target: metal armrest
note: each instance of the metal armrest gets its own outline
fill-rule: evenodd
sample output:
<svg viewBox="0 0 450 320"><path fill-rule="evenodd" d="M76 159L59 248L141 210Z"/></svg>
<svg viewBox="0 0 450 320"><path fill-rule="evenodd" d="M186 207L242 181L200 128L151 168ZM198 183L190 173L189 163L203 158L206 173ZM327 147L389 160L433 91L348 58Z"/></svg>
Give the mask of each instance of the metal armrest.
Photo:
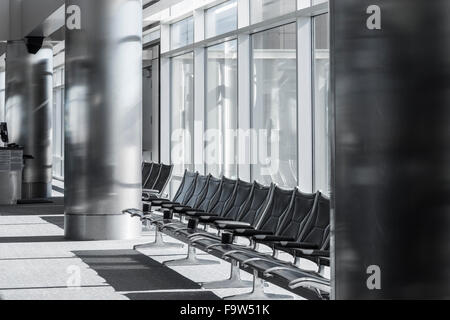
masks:
<svg viewBox="0 0 450 320"><path fill-rule="evenodd" d="M144 189L143 188L142 193L146 193L159 194L160 192L159 190L149 189Z"/></svg>
<svg viewBox="0 0 450 320"><path fill-rule="evenodd" d="M229 256L233 254L237 254L241 253L245 254L246 253L258 253L258 252L251 249L252 248L247 248L243 247L242 249L238 249L232 250L222 255L222 258L225 259L230 258Z"/></svg>
<svg viewBox="0 0 450 320"><path fill-rule="evenodd" d="M178 221L176 222L170 222L166 223L161 226L161 229L165 229L172 226L177 225L181 222Z"/></svg>
<svg viewBox="0 0 450 320"><path fill-rule="evenodd" d="M214 215L203 215L199 217L199 221L202 223L213 224L217 221L224 220L225 218Z"/></svg>
<svg viewBox="0 0 450 320"><path fill-rule="evenodd" d="M294 241L296 240L291 238L278 236L268 235L257 235L252 238L255 240L261 242L276 242L287 241L289 242Z"/></svg>
<svg viewBox="0 0 450 320"><path fill-rule="evenodd" d="M307 243L303 243L284 241L280 241L277 247L281 248L282 249L297 249L314 250L319 249L317 245L315 244Z"/></svg>
<svg viewBox="0 0 450 320"><path fill-rule="evenodd" d="M253 229L249 223L232 221L233 220L225 220L223 221L219 221L215 222L216 229L217 228L222 230L227 229L234 229L241 228L246 227L244 228L249 228L251 227Z"/></svg>
<svg viewBox="0 0 450 320"><path fill-rule="evenodd" d="M145 215L143 211L138 209L127 209L122 211L123 214L128 214L132 217L138 217L142 219Z"/></svg>
<svg viewBox="0 0 450 320"><path fill-rule="evenodd" d="M331 252L322 250L306 249L294 249L294 252L298 254L305 255L313 257L324 258L328 258L330 257L330 253Z"/></svg>
<svg viewBox="0 0 450 320"><path fill-rule="evenodd" d="M213 234L209 234L205 233L204 234L198 233L194 235L192 235L193 237L189 236L190 242L192 245L199 241L209 239L214 240L221 241L217 236ZM195 239L191 241L192 238L196 238Z"/></svg>
<svg viewBox="0 0 450 320"><path fill-rule="evenodd" d="M277 263L277 264L280 263L280 264L282 263L280 260L280 262L269 259L266 257L270 256L269 254L259 253L262 255L259 257L254 257L246 260L242 262L243 267L244 266L251 262L261 261Z"/></svg>
<svg viewBox="0 0 450 320"><path fill-rule="evenodd" d="M161 208L170 209L174 209L172 208L179 206L183 206L179 203L175 202L166 202L161 205L163 207Z"/></svg>
<svg viewBox="0 0 450 320"><path fill-rule="evenodd" d="M280 266L282 265L275 267L267 269L268 270L264 271L264 277L273 277L273 272L287 270L293 270L291 269L295 266L285 265L287 266Z"/></svg>
<svg viewBox="0 0 450 320"><path fill-rule="evenodd" d="M164 204L168 203L172 203L172 201L168 199L159 199L155 200L152 200L150 201L152 206L162 206Z"/></svg>
<svg viewBox="0 0 450 320"><path fill-rule="evenodd" d="M293 290L293 289L302 288L313 289L330 294L331 292L331 288L330 283L328 280L309 277L303 277L289 283L289 287Z"/></svg>
<svg viewBox="0 0 450 320"><path fill-rule="evenodd" d="M233 234L236 236L248 237L252 237L258 235L273 235L273 233L271 232L256 230L255 231L252 227L251 229L247 228L239 228L241 229L232 230Z"/></svg>
<svg viewBox="0 0 450 320"><path fill-rule="evenodd" d="M189 235L187 237L190 241L199 236L203 236L211 234L211 236L216 237L217 237L217 235L209 233L203 232L204 233L200 232L196 232L196 233Z"/></svg>
<svg viewBox="0 0 450 320"><path fill-rule="evenodd" d="M187 215L194 218L209 217L214 217L218 216L217 214L204 212L200 211L193 211L191 212L187 212L186 215Z"/></svg>

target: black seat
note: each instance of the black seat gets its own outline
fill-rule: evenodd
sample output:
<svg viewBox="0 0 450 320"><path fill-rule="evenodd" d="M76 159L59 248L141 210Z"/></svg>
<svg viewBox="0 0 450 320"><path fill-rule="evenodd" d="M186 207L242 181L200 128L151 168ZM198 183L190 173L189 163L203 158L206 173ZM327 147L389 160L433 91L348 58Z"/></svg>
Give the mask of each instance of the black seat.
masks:
<svg viewBox="0 0 450 320"><path fill-rule="evenodd" d="M199 203L198 202L195 206L197 210L206 212L215 205L215 201L217 200L216 195L220 189L222 184L223 179L218 179L214 177L211 176L208 182L207 192L206 193Z"/></svg>
<svg viewBox="0 0 450 320"><path fill-rule="evenodd" d="M275 186L273 185L267 187L254 182L253 187L250 193L249 197L241 208L238 214L238 218L234 221L230 220L223 220L215 221L215 228L219 230L231 230L239 229L243 227L256 228L258 222L261 218L270 200L270 196ZM193 238L192 244L193 244L197 247L206 249L208 251L214 247L218 246L222 246L221 237L217 236L218 237L200 238Z"/></svg>
<svg viewBox="0 0 450 320"><path fill-rule="evenodd" d="M263 229L255 230L254 234L251 238L253 243L258 244L263 244L268 246L275 252L275 247L280 241L290 242L294 242L302 235L310 217L315 209L318 199L319 194L306 194L296 190L292 197L288 207L284 213L282 220L278 224L277 230L274 232L264 232ZM241 250L237 249L227 253L227 258L241 262L245 262L249 259L261 256L257 250ZM267 221L276 221L272 218L279 215L277 206L273 206L274 211L270 214L274 217L265 217ZM253 230L249 230L250 234Z"/></svg>
<svg viewBox="0 0 450 320"><path fill-rule="evenodd" d="M195 188L196 183L198 175L198 172L191 172L186 170L181 183L175 195L171 201L167 199L151 199L149 202L152 207L161 207L164 203L180 204L184 205L188 202Z"/></svg>
<svg viewBox="0 0 450 320"><path fill-rule="evenodd" d="M221 185L219 190L212 201L213 205L207 212L196 210L184 212L190 218L196 220L196 222L204 223L208 223L211 221L208 219L215 219L223 217L227 213L228 205L236 194L239 183L239 180L234 180L223 177ZM190 227L183 230L177 230L177 232L180 232L186 235L191 235L189 234L195 233L195 228L190 228ZM196 227L196 223L192 225Z"/></svg>
<svg viewBox="0 0 450 320"><path fill-rule="evenodd" d="M211 176L210 175L203 192L196 197L194 195L191 200L195 199L196 200L186 204L186 206L171 206L173 212L181 217L188 211L193 210L204 212L206 212L213 208L216 203L218 199L215 197L221 188L223 180L218 179ZM172 221L161 221L159 226L168 229L182 229L186 227L186 224L182 223L181 221L177 223ZM196 203L192 206L191 205L192 203Z"/></svg>
<svg viewBox="0 0 450 320"><path fill-rule="evenodd" d="M258 243L265 244L274 249L275 243L281 241L295 241L300 238L307 222L307 218L315 208L316 202L318 201L319 193L313 194L302 193L298 189L292 200L293 202L289 210L279 228L276 232L276 235L258 235L253 237L253 240Z"/></svg>
<svg viewBox="0 0 450 320"><path fill-rule="evenodd" d="M240 208L237 219L234 221L215 221L215 228L219 230L228 229L226 230L242 228L243 226L256 228L258 222L261 218L271 200L271 195L275 187L273 184L269 187L264 186L254 182L249 196L245 203ZM239 264L232 262L231 265L230 277L226 280L202 284L205 289L236 288L247 288L253 284L247 281L242 281L240 275ZM220 236L212 237L213 236L206 237L202 235L198 237L192 237L191 244L197 248L201 248L203 251L210 252L214 251L222 254L232 249L229 245L223 244Z"/></svg>
<svg viewBox="0 0 450 320"><path fill-rule="evenodd" d="M166 203L161 206L164 209L173 209L177 207L180 208L188 208L192 209L201 199L204 194L206 193L206 189L208 185L209 179L212 177L209 175L206 176L202 175L198 175L194 188L191 195L188 200L184 203Z"/></svg>
<svg viewBox="0 0 450 320"><path fill-rule="evenodd" d="M267 277L280 279L286 283L296 294L305 296L305 290L313 291L320 299L329 299L330 289L330 281L323 276L325 266L330 266L329 248L330 242L330 226L328 226L324 233L324 239L320 249L319 250L311 249L294 249L296 258L297 259L301 257L314 262L318 265L318 272L316 273L306 272L295 266L273 265L273 264L264 271L264 276ZM299 261L295 264L298 265Z"/></svg>
<svg viewBox="0 0 450 320"><path fill-rule="evenodd" d="M185 205L189 200L194 192L197 181L199 175L198 172L193 173L187 170L186 169L181 183L172 201L165 199L152 199L147 203L150 208L150 212L152 207L160 207L164 204L168 203ZM163 219L164 217L158 214L153 214L136 209L128 209L123 211L124 214L129 214L134 217L139 217L147 223L154 223ZM147 244L139 245L135 246L134 249L142 248L140 249L155 247L160 247L164 246L169 247L179 247L179 244L168 244L164 242L162 236L157 227L155 230L155 242Z"/></svg>
<svg viewBox="0 0 450 320"><path fill-rule="evenodd" d="M223 223L223 228L236 235L248 237L250 240L255 235L274 235L284 220L284 217L293 205L294 197L296 190L285 190L274 186L270 188L271 192L261 192L261 196L266 195L265 201L260 197L257 202L256 199L248 200L255 204L255 208L243 214L240 218L243 219L248 218L254 222L257 220L256 224L252 225L247 224L243 221L233 222L216 222L220 230L221 223ZM205 284L204 287L208 289L221 288L242 288L249 287L253 284L240 280L238 260L231 256L224 256L227 254L244 254L248 252L252 254L257 252L252 249L255 247L247 247L235 244L231 245L216 243L207 239L197 239L193 241L196 245L207 246L207 251L222 255L226 260L231 260L231 275L229 280L222 281ZM254 214L258 215L259 212L260 219L255 219ZM254 282L259 280L255 277ZM247 260L246 256L243 260Z"/></svg>
<svg viewBox="0 0 450 320"><path fill-rule="evenodd" d="M243 209L248 210L249 202L254 194L254 190L257 186L256 182L252 184L239 180L231 198L227 203L226 207L221 215L210 215L198 217L199 222L203 224L212 225L218 230L217 224L219 221L231 223L237 223L239 217L243 215ZM204 236L206 237L205 242L208 243L212 242L216 243L222 239L218 236L203 232L192 234L188 231L183 233L191 239ZM240 223L246 223L245 221Z"/></svg>
<svg viewBox="0 0 450 320"><path fill-rule="evenodd" d="M228 221L219 221L215 223L219 230L224 230L233 234L233 238L238 237L244 237L249 239L254 244L250 248L254 247L255 243L251 240L253 236L260 234L267 235L274 235L277 229L292 201L295 190L285 190L273 185L270 187L261 187L255 188L255 192L247 211L243 211L240 218L236 222ZM216 245L210 241L195 240L196 245L208 245L207 250L219 254L224 254L232 250L246 249L246 247L239 245Z"/></svg>
<svg viewBox="0 0 450 320"><path fill-rule="evenodd" d="M152 214L152 208L160 208L164 203L185 204L189 200L193 192L197 180L198 174L197 172L191 172L186 170L183 177L182 181L175 195L172 200L167 199L163 198L151 198L148 200L146 200L146 205L144 205L144 211L140 210L136 208L123 210L123 214L129 214L133 217L139 217L147 222L151 222L155 220L160 220L162 215L156 214Z"/></svg>
<svg viewBox="0 0 450 320"><path fill-rule="evenodd" d="M147 181L149 177L153 167L153 163L144 162L142 168L142 186L144 186L146 181Z"/></svg>
<svg viewBox="0 0 450 320"><path fill-rule="evenodd" d="M287 248L280 249L281 243L286 244L297 244L302 243L306 248L306 234L312 230L314 225L313 221L318 218L318 202L320 197L320 193L314 194L307 194L297 191L292 201L293 201L280 226L274 235L256 235L252 237L254 242L266 245L272 249L273 257L277 258L279 249L291 253L294 260L294 248ZM253 267L259 271L263 271L271 267L270 263L281 263L276 259L258 260L261 255L258 251L238 251L234 254L229 255L231 258L247 265ZM321 245L314 242L308 243L308 249L316 245ZM327 223L329 225L329 217Z"/></svg>
<svg viewBox="0 0 450 320"><path fill-rule="evenodd" d="M266 277L272 277L276 276L287 283L289 287L295 286L303 296L306 290L311 289L321 297L329 294L329 280L318 274L305 271L299 268L299 258L305 258L318 263L321 258L326 258L330 254L325 250L329 248L330 228L330 211L329 200L318 192L312 209L300 225L298 229L298 235L295 241L290 241L289 239L273 238L271 242L267 236L266 242L268 240L275 251L280 250L290 253L294 259L292 264L277 259L276 253L272 257L262 256L260 254L240 253L238 257L232 253L231 257L241 262L246 267L253 269L255 273L255 277L260 274ZM297 219L293 216L286 221L290 226ZM319 269L319 273L324 270Z"/></svg>
<svg viewBox="0 0 450 320"><path fill-rule="evenodd" d="M143 200L147 200L151 198L159 198L163 195L172 173L173 167L173 165L166 165L162 164L161 167L160 171L152 190L147 190L143 189Z"/></svg>
<svg viewBox="0 0 450 320"><path fill-rule="evenodd" d="M143 190L153 190L156 183L161 170L162 166L161 164L155 164L157 163L153 164L152 169L148 177L143 186Z"/></svg>
<svg viewBox="0 0 450 320"><path fill-rule="evenodd" d="M216 216L208 216L199 218L199 222L205 224L210 224L220 220L225 221L229 220L234 221L236 220L243 205L244 206L249 197L253 187L253 184L240 180L238 180L234 190L231 198L227 201L223 211L220 215Z"/></svg>
<svg viewBox="0 0 450 320"><path fill-rule="evenodd" d="M314 215L312 215L302 234L301 233L295 243L283 242L277 245L275 249L287 252L293 255L302 256L301 249L307 245L306 251L314 250L325 251L329 243L330 221L330 200L322 194L319 193ZM304 258L308 258L309 255L302 254ZM311 260L316 263L317 259L314 258Z"/></svg>
<svg viewBox="0 0 450 320"><path fill-rule="evenodd" d="M200 212L195 210L186 212L187 215L191 217L197 214L204 216L219 216L223 215L228 203L235 193L239 182L237 180L233 180L223 177L221 183L219 190L213 198L212 202L213 204L211 208L208 212ZM165 262L165 265L176 266L190 266L197 265L214 264L218 263L218 261L197 259L195 249L188 242L188 256L184 259L178 259ZM162 226L162 230L171 231L170 229L176 227L172 232L176 234L181 234L188 237L191 234L196 232L196 226L192 227L187 225L180 227L179 225L171 223L171 224Z"/></svg>
<svg viewBox="0 0 450 320"><path fill-rule="evenodd" d="M160 173L154 186L154 189L160 192L160 193L164 192L167 185L170 179L173 169L173 165L165 165L163 164L161 168Z"/></svg>

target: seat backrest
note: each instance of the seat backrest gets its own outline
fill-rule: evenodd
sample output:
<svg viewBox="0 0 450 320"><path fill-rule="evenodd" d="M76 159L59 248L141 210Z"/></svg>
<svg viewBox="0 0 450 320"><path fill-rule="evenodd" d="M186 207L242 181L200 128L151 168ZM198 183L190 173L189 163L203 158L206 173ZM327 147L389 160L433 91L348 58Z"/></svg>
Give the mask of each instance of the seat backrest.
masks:
<svg viewBox="0 0 450 320"><path fill-rule="evenodd" d="M208 209L208 212L222 216L226 205L229 200L233 195L235 191L238 182L237 180L233 180L223 177L222 180L220 190L216 194L212 202L213 206Z"/></svg>
<svg viewBox="0 0 450 320"><path fill-rule="evenodd" d="M155 184L156 184L158 176L159 176L162 166L161 164L157 164L155 163L152 168L151 172L148 178L143 187L143 189L153 189Z"/></svg>
<svg viewBox="0 0 450 320"><path fill-rule="evenodd" d="M258 221L261 217L270 201L271 195L275 187L274 183L268 187L260 184L256 182L253 183L253 188L249 197L246 202L242 207L238 215L237 221L244 222L251 224L251 226L256 227Z"/></svg>
<svg viewBox="0 0 450 320"><path fill-rule="evenodd" d="M293 203L292 200L297 190L287 190L280 188L276 186L272 194L270 202L257 225L257 229L263 231L271 232L275 233L279 228L281 222Z"/></svg>
<svg viewBox="0 0 450 320"><path fill-rule="evenodd" d="M196 204L203 195L206 190L208 183L208 182L211 177L210 175L205 176L203 175L199 175L196 182L195 187L190 198L185 204L187 206L194 208Z"/></svg>
<svg viewBox="0 0 450 320"><path fill-rule="evenodd" d="M153 167L153 163L149 163L145 162L143 163L142 172L142 186L144 186L150 175Z"/></svg>
<svg viewBox="0 0 450 320"><path fill-rule="evenodd" d="M304 229L300 235L299 234L298 242L313 244L317 245L318 248L322 248L326 240L329 235L330 227L330 200L322 194L320 193L317 200L316 205L306 224Z"/></svg>
<svg viewBox="0 0 450 320"><path fill-rule="evenodd" d="M331 228L331 225L329 225L326 230L325 233L324 239L322 243L322 245L320 249L325 251L329 251L330 249L330 241L331 236L330 232Z"/></svg>
<svg viewBox="0 0 450 320"><path fill-rule="evenodd" d="M173 165L166 165L162 164L160 172L156 182L153 188L153 189L158 191L162 193L165 189L171 176L173 168Z"/></svg>
<svg viewBox="0 0 450 320"><path fill-rule="evenodd" d="M173 202L175 202L183 204L187 203L189 200L195 187L196 181L198 176L198 172L191 172L187 170L186 170L179 188L173 199Z"/></svg>
<svg viewBox="0 0 450 320"><path fill-rule="evenodd" d="M285 237L289 237L294 239L298 239L307 224L309 216L312 214L318 200L320 193L312 194L302 193L301 191L297 190L292 200L292 203L289 210L286 214L280 226L276 232L277 235Z"/></svg>
<svg viewBox="0 0 450 320"><path fill-rule="evenodd" d="M254 184L250 183L240 180L238 180L235 189L234 193L227 203L222 216L223 217L230 220L236 220L241 209L245 204L248 199L253 188Z"/></svg>
<svg viewBox="0 0 450 320"><path fill-rule="evenodd" d="M205 193L204 192L203 197L199 198L197 204L196 202L195 208L203 211L207 211L209 207L213 207L213 201L215 200L215 196L220 189L222 182L222 180L211 176L208 182L207 189Z"/></svg>

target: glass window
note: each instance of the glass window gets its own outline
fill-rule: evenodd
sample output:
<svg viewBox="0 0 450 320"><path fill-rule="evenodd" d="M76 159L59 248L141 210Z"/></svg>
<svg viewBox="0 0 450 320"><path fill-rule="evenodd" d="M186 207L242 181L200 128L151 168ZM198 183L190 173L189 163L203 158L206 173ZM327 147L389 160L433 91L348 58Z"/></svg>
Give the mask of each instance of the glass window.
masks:
<svg viewBox="0 0 450 320"><path fill-rule="evenodd" d="M206 10L205 15L205 24L206 28L205 32L206 38L208 38L229 32L237 29L237 0L232 0Z"/></svg>
<svg viewBox="0 0 450 320"><path fill-rule="evenodd" d="M193 43L194 33L194 21L192 16L188 18L180 21L171 25L171 49L176 49Z"/></svg>
<svg viewBox="0 0 450 320"><path fill-rule="evenodd" d="M64 177L64 104L64 68L58 68L54 70L53 81L54 86L53 91L53 175L57 177Z"/></svg>
<svg viewBox="0 0 450 320"><path fill-rule="evenodd" d="M143 40L142 40L144 44L160 39L161 32L159 31L161 30L156 30L147 34L143 35Z"/></svg>
<svg viewBox="0 0 450 320"><path fill-rule="evenodd" d="M328 13L314 18L314 111L314 167L315 165L314 184L316 189L328 194L330 193L330 160L329 137L329 121L328 123L329 102L328 98L329 92L329 75L330 67L329 48Z"/></svg>
<svg viewBox="0 0 450 320"><path fill-rule="evenodd" d="M279 16L292 12L296 11L296 6L297 0L250 0L251 10L251 22L252 24L256 23Z"/></svg>
<svg viewBox="0 0 450 320"><path fill-rule="evenodd" d="M171 161L174 165L174 169L173 174L179 177L183 175L185 169L193 170L193 144L194 122L194 61L193 52L171 58L171 141Z"/></svg>
<svg viewBox="0 0 450 320"><path fill-rule="evenodd" d="M224 176L232 178L237 178L237 138L236 134L237 128L237 100L238 88L237 41L233 40L214 46L207 48L206 85L206 104L205 127L206 131L205 136L205 154L206 172L212 174L217 177Z"/></svg>
<svg viewBox="0 0 450 320"><path fill-rule="evenodd" d="M296 42L296 24L294 23L252 35L252 126L257 136L252 141L256 151L252 151L252 178L262 183L267 184L274 182L284 187L293 187L297 185L298 169L297 124L297 77Z"/></svg>

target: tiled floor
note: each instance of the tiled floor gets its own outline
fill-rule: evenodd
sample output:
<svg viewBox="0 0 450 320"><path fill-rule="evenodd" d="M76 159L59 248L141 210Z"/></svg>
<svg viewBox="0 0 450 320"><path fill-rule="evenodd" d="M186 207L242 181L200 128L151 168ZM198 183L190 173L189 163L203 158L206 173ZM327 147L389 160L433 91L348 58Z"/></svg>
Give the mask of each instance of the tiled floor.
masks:
<svg viewBox="0 0 450 320"><path fill-rule="evenodd" d="M250 289L240 289L205 291L198 283L224 279L228 277L230 265L221 260L219 265L190 267L174 267L170 269L162 265L164 261L183 257L187 249L153 250L134 251L130 249L136 244L153 241L153 232L147 231L140 240L126 241L71 242L63 240L63 206L60 200L53 205L32 205L17 207L0 207L0 299L77 299L86 300L109 299L119 300L134 299L191 299L195 300L214 299L234 294L245 293ZM271 285L266 291L273 293L288 293L284 290ZM250 280L252 276L243 272L243 278ZM204 255L211 260L215 258Z"/></svg>

